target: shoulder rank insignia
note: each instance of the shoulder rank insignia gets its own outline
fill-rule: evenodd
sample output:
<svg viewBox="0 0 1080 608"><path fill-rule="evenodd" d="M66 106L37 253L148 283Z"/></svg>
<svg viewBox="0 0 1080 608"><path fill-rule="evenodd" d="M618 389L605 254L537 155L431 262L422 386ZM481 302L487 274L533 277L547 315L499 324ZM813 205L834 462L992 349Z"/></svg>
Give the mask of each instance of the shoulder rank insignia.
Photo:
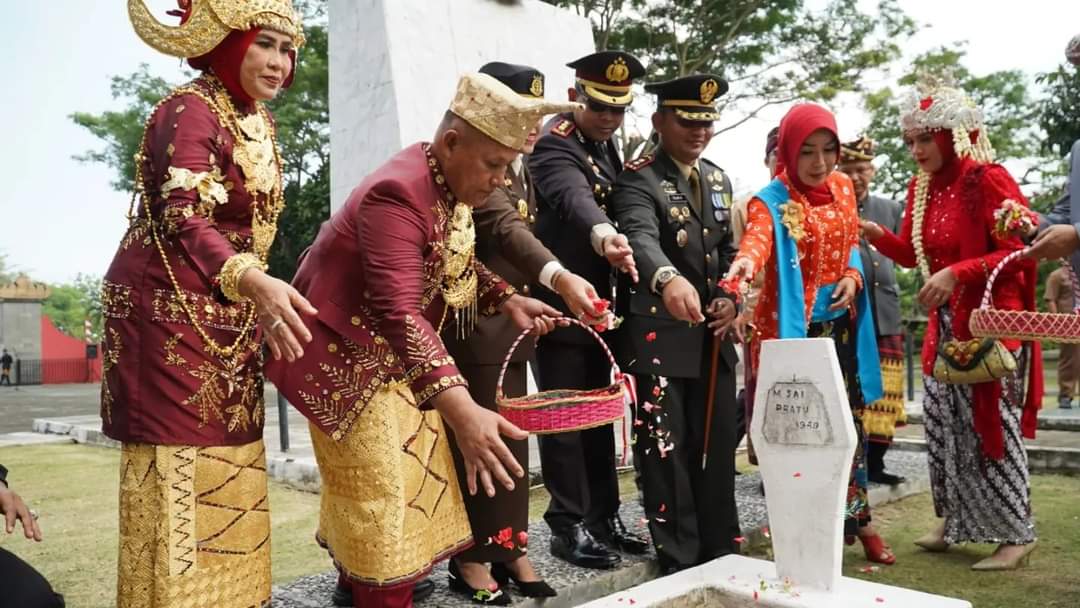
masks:
<svg viewBox="0 0 1080 608"><path fill-rule="evenodd" d="M576 124L572 121L564 118L552 127L551 132L561 137L566 138L576 129Z"/></svg>
<svg viewBox="0 0 1080 608"><path fill-rule="evenodd" d="M649 165L653 162L655 157L653 155L649 154L625 163L624 167L629 170L636 171L641 169Z"/></svg>

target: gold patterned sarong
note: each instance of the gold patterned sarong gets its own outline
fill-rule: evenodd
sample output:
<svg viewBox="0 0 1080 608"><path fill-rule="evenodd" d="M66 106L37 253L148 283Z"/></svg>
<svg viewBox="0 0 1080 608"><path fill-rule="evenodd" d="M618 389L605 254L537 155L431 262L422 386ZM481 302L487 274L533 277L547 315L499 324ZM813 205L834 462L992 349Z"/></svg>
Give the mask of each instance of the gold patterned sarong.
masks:
<svg viewBox="0 0 1080 608"><path fill-rule="evenodd" d="M327 548L339 569L356 582L387 587L407 583L425 574L435 563L465 548L471 541L471 533L441 417L435 410L422 411L416 407L413 395L406 384L395 383L383 386L363 410L345 436L337 442L309 423L314 450L322 478L321 506L318 541Z"/></svg>
<svg viewBox="0 0 1080 608"><path fill-rule="evenodd" d="M124 608L259 608L269 605L271 592L270 525L264 445L262 440L244 445L215 447L169 446L125 443L122 450L119 511L120 519L117 607Z"/></svg>
<svg viewBox="0 0 1080 608"><path fill-rule="evenodd" d="M869 441L880 443L891 443L897 426L905 426L907 419L903 392L904 382L904 374L903 345L901 336L880 336L878 341L883 389L882 398L866 407L861 414L864 429Z"/></svg>

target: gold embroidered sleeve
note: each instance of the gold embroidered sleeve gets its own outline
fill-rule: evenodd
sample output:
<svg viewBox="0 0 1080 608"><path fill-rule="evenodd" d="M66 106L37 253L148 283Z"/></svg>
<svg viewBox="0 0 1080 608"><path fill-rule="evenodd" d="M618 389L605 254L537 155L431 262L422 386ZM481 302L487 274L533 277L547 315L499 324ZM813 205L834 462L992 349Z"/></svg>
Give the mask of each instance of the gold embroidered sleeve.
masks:
<svg viewBox="0 0 1080 608"><path fill-rule="evenodd" d="M498 275L489 269L478 259L474 259L474 266L478 279L477 292L478 308L484 316L489 316L495 314L503 303L513 295L517 293L516 289Z"/></svg>
<svg viewBox="0 0 1080 608"><path fill-rule="evenodd" d="M222 175L221 165L228 160L222 157L225 129L207 103L195 95L185 93L158 107L148 126L145 149L151 167L156 169L148 179L157 180L157 185L149 184L148 192L157 192L159 197L151 201L154 222L160 232L202 278L209 290L227 260L238 253L231 243L214 227L214 210L229 203L236 195Z"/></svg>

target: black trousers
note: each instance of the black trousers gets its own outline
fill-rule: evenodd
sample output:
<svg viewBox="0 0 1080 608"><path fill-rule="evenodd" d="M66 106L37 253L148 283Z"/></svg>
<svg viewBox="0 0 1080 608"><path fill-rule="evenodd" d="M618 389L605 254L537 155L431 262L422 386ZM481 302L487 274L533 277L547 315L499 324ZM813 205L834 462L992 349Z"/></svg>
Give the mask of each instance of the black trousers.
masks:
<svg viewBox="0 0 1080 608"><path fill-rule="evenodd" d="M618 483L615 467L615 439L612 424L586 430L540 436L538 441L544 484L551 498L544 517L553 533L561 533L576 523L583 522L589 528L617 514L620 505ZM599 344L580 345L541 339L537 349L538 381L541 390L560 389L592 389L609 385L611 369L608 359Z"/></svg>
<svg viewBox="0 0 1080 608"><path fill-rule="evenodd" d="M65 604L63 597L53 591L46 579L30 565L7 550L0 548L0 608L64 608Z"/></svg>
<svg viewBox="0 0 1080 608"><path fill-rule="evenodd" d="M736 431L735 375L722 361L719 366L709 439L707 467L702 469L709 363L706 359L699 378L668 378L664 387L657 376L637 375L638 405L635 417L635 457L642 475L645 510L652 539L662 566L690 567L738 551L739 524L734 489L734 458Z"/></svg>

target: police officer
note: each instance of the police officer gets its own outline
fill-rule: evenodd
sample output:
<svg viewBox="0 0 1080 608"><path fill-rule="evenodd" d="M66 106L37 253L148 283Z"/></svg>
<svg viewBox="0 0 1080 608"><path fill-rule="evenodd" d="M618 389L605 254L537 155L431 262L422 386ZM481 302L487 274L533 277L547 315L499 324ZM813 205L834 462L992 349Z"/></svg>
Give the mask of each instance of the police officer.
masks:
<svg viewBox="0 0 1080 608"><path fill-rule="evenodd" d="M655 153L630 162L618 179L612 198L613 212L621 230L628 236L642 280L637 286L620 279L616 313L624 317L618 348L620 363L637 377L638 400L634 423L636 460L641 474L646 514L660 564L666 573L689 567L738 550L734 539L740 535L734 494L735 390L736 349L726 335L737 312L734 296L717 287L736 253L731 230L732 185L722 170L701 156L714 134L713 122L719 118L714 102L729 86L718 76L699 74L647 85L645 90L657 95L657 109L651 121L661 140ZM715 374L712 403L707 403L711 375Z"/></svg>
<svg viewBox="0 0 1080 608"><path fill-rule="evenodd" d="M620 51L605 51L588 55L568 64L576 73L575 85L569 92L569 100L583 103L585 108L556 116L546 124L528 163L537 194L537 221L534 234L571 270L596 287L601 298L611 298L611 270L617 268L634 283L638 276L626 237L618 233L608 212L608 196L623 166L613 138L633 97L631 90L633 79L644 76L644 68L634 56ZM627 530L618 515L620 501L615 466L615 439L611 425L582 431L540 436L539 444L544 483L552 499L544 517L552 531L551 554L581 567L610 568L622 559L615 550L637 553L647 551L647 543ZM610 365L599 343L577 327L558 329L540 340L537 351L538 384L541 389L592 389L611 384ZM537 297L567 313L571 313L553 293L537 290Z"/></svg>

